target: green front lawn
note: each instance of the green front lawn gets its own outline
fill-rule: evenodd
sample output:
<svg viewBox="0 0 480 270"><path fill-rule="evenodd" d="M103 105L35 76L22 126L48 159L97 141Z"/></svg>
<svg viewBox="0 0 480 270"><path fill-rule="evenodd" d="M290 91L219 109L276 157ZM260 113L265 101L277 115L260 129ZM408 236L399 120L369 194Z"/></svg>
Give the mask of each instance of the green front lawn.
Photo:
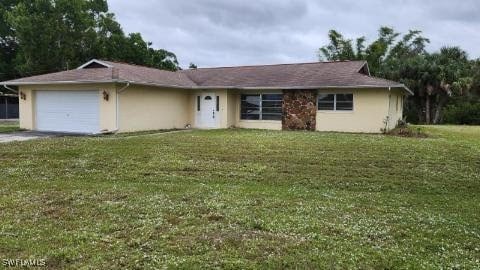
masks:
<svg viewBox="0 0 480 270"><path fill-rule="evenodd" d="M0 133L6 133L18 131L20 130L18 122L8 122L0 121Z"/></svg>
<svg viewBox="0 0 480 270"><path fill-rule="evenodd" d="M0 144L0 258L30 258L45 259L49 268L93 269L144 268L239 268L374 268L378 269L393 268L478 268L480 264L480 127L425 127L433 135L427 139L405 138L377 135L239 130L198 131L127 137L58 138Z"/></svg>

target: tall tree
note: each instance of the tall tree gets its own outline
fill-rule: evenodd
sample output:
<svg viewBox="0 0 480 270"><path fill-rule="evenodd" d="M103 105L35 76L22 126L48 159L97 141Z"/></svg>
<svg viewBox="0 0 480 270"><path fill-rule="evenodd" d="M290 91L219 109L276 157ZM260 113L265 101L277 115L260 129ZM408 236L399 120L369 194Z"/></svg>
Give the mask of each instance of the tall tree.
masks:
<svg viewBox="0 0 480 270"><path fill-rule="evenodd" d="M433 119L433 124L437 124L441 121L442 110L450 99L455 96L464 96L469 92L473 84L474 79L471 70L471 64L467 57L467 53L458 47L444 47L438 52L430 55L430 63L432 64L434 71L434 77L431 82L432 83L426 86L433 89L433 92L436 96L436 104Z"/></svg>
<svg viewBox="0 0 480 270"><path fill-rule="evenodd" d="M361 52L357 54L354 48L352 39L347 39L341 34L335 30L330 30L328 34L330 44L324 46L319 49L319 58L323 60L337 61L340 60L359 60ZM363 50L364 38L358 38L356 46L357 50Z"/></svg>
<svg viewBox="0 0 480 270"><path fill-rule="evenodd" d="M364 54L363 60L366 60L369 64L370 69L371 73L375 75L379 73L382 65L396 39L400 34L394 31L394 29L387 27L381 27L379 30L377 39L369 45Z"/></svg>
<svg viewBox="0 0 480 270"><path fill-rule="evenodd" d="M466 52L457 47L447 47L443 48L438 52L430 54L425 53L419 54L415 54L411 52L419 49L418 46L403 46L409 48L398 48L402 53L398 55L391 55L382 67L383 76L393 80L399 81L407 85L416 94L409 99L417 108L418 119L427 124L441 122L442 111L446 104L454 97L468 94L473 84L473 78L471 74L471 62L468 60Z"/></svg>
<svg viewBox="0 0 480 270"><path fill-rule="evenodd" d="M470 62L471 68L471 74L473 79L471 91L468 93L471 94L470 98L477 100L480 104L480 58L477 59Z"/></svg>
<svg viewBox="0 0 480 270"><path fill-rule="evenodd" d="M12 67L14 58L16 54L17 48L17 44L14 31L7 21L7 15L18 2L18 0L2 0L0 3L0 81L6 80L15 77L15 71Z"/></svg>
<svg viewBox="0 0 480 270"><path fill-rule="evenodd" d="M320 48L318 53L321 60L366 60L369 64L370 70L372 74L376 75L382 71L382 66L385 60L389 57L397 57L402 55L402 57L418 55L424 53L424 49L429 40L423 37L420 31L411 31L402 37L400 41L395 40L401 35L393 29L385 26L379 29L377 39L368 45L365 44L366 38L362 36L356 39L354 48L352 39L348 39L335 30L330 30L328 35L330 43Z"/></svg>
<svg viewBox="0 0 480 270"><path fill-rule="evenodd" d="M107 0L19 0L15 1L7 0L12 2L11 8L5 11L6 24L13 32L13 38L17 45L13 64L17 72L23 76L74 68L92 58L98 58L150 66L163 69L174 70L178 69L178 62L174 54L165 50L151 48L152 44L143 40L142 36L138 32L126 36L121 27L115 19L114 15L108 12Z"/></svg>
<svg viewBox="0 0 480 270"><path fill-rule="evenodd" d="M19 48L15 61L17 70L22 76L34 74L68 69L80 64L89 53L88 48L88 44L92 44L96 37L94 16L106 11L102 6L98 5L97 1L71 0L58 0L54 1L46 0L35 0L31 1L20 1L8 15L9 22L14 29Z"/></svg>
<svg viewBox="0 0 480 270"><path fill-rule="evenodd" d="M400 34L387 27L380 27L378 38L366 47L364 37L357 38L356 48L353 48L353 40L344 38L339 32L332 30L329 33L330 44L320 48L319 53L321 59L336 60L367 60L370 66L370 70L373 75L384 77L388 79L399 81L405 84L414 91L415 96L409 99L406 110L410 114L413 110L417 115L419 120L428 124L441 122L443 108L453 97L468 94L478 80L474 79L480 77L473 74L475 69L475 62L469 61L466 52L457 47L442 48L439 52L430 54L426 52L426 46L430 41L422 35L421 31L411 30L399 39Z"/></svg>
<svg viewBox="0 0 480 270"><path fill-rule="evenodd" d="M427 59L428 54L425 49L426 45L430 42L428 39L422 36L420 31L411 30L398 41L395 40L390 47L386 56L382 58L382 61L374 75L401 82L408 86L414 92L414 96L407 99L405 111L408 119L417 122L424 122L429 121L429 115L427 118L425 111L430 111L429 107L430 103L426 101L428 89L426 88L427 82L431 76L430 66Z"/></svg>

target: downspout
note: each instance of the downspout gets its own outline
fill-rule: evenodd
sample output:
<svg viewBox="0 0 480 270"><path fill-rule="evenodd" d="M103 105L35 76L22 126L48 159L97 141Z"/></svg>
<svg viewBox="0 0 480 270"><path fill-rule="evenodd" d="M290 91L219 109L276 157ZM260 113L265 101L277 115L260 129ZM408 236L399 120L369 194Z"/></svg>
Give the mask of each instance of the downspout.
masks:
<svg viewBox="0 0 480 270"><path fill-rule="evenodd" d="M388 109L387 113L386 120L385 132L388 132L388 129L390 121L390 117L391 101L391 87L388 87L389 94L388 98L389 96L388 103Z"/></svg>
<svg viewBox="0 0 480 270"><path fill-rule="evenodd" d="M14 93L18 93L18 91L7 86L7 84L3 84L3 87L7 89L8 90L12 91Z"/></svg>
<svg viewBox="0 0 480 270"><path fill-rule="evenodd" d="M117 91L118 93L122 93L124 91L130 86L130 82L127 81L125 86Z"/></svg>
<svg viewBox="0 0 480 270"><path fill-rule="evenodd" d="M123 92L130 86L130 82L127 81L125 86L120 89L117 89L116 94L116 131L115 129L114 133L118 132L120 128L119 125L119 95Z"/></svg>

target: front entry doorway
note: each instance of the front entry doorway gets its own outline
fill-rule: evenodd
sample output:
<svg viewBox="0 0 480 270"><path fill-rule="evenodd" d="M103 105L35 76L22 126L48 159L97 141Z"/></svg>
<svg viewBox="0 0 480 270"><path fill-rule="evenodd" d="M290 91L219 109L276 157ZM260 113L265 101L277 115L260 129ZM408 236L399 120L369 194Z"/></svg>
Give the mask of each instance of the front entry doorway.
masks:
<svg viewBox="0 0 480 270"><path fill-rule="evenodd" d="M196 106L197 106L196 123L196 127L201 128L210 129L214 128L218 128L219 119L218 102L218 97L213 93L203 93L197 95Z"/></svg>

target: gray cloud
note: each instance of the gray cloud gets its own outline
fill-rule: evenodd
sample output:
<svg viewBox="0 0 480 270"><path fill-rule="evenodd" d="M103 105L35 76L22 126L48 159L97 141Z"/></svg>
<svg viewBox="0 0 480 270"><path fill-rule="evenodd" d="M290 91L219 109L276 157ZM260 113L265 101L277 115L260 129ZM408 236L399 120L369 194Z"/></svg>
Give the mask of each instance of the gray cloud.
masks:
<svg viewBox="0 0 480 270"><path fill-rule="evenodd" d="M254 64L301 62L317 60L316 52L319 47L327 43L327 31L334 28L351 38L366 36L370 41L376 37L378 28L382 25L394 27L398 31L405 32L409 29L420 29L432 41L428 50L436 50L445 45L459 45L473 57L480 57L480 27L480 2L476 0L467 0L455 2L447 0L432 0L420 1L408 0L386 1L381 0L359 1L338 0L334 1L302 0L181 0L145 0L139 1L109 0L110 10L114 12L126 32L139 32L157 48L164 48L175 53L184 68L190 61L201 67Z"/></svg>

